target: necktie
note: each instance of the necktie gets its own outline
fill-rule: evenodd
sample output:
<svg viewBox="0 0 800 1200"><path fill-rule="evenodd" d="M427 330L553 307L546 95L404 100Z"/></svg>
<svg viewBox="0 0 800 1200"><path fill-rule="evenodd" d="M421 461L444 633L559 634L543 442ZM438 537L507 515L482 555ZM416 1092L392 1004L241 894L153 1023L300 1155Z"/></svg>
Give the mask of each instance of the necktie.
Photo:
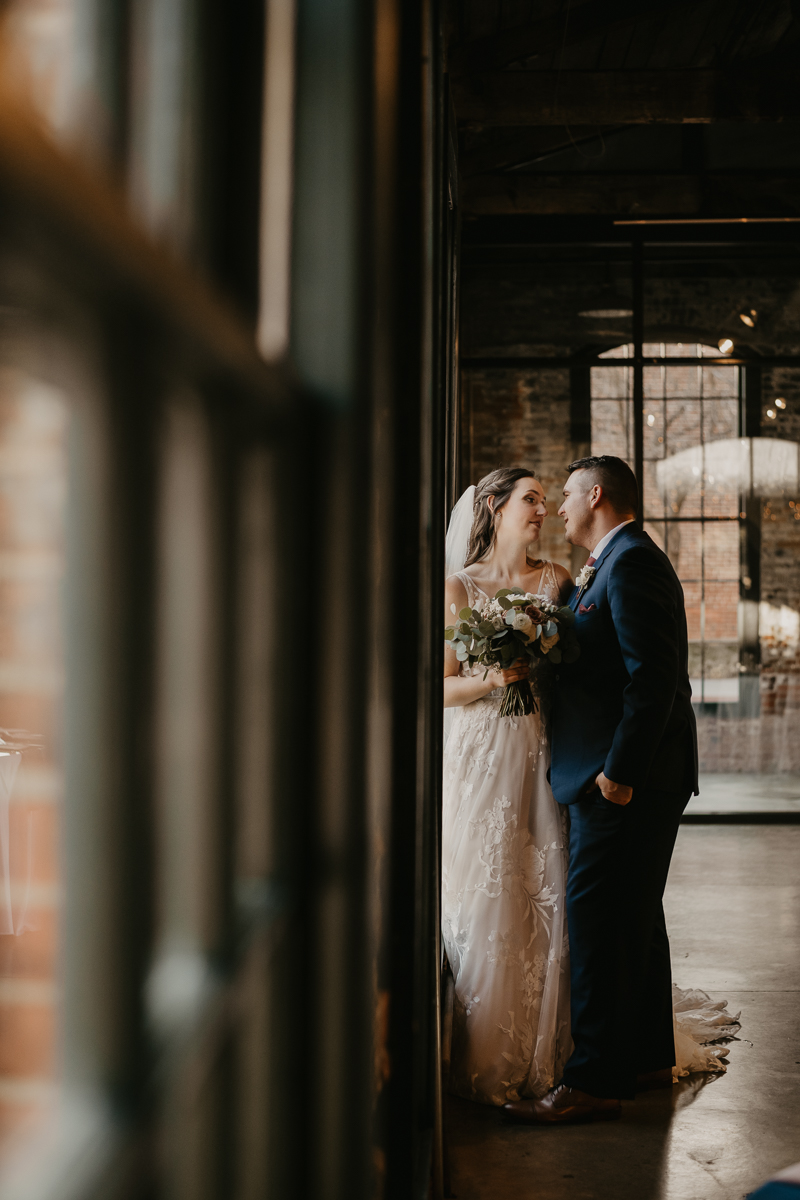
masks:
<svg viewBox="0 0 800 1200"><path fill-rule="evenodd" d="M585 565L589 567L593 566L595 564L596 560L594 556L590 556L587 560L587 561Z"/></svg>

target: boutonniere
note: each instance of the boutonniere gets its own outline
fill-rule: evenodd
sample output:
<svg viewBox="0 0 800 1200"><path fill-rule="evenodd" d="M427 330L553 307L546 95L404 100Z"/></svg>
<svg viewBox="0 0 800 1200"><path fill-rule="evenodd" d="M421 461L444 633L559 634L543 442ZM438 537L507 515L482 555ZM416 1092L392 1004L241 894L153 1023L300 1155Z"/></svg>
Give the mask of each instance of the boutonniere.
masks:
<svg viewBox="0 0 800 1200"><path fill-rule="evenodd" d="M579 594L582 594L591 583L596 573L596 567L585 565L580 571L576 578L576 585L579 590Z"/></svg>

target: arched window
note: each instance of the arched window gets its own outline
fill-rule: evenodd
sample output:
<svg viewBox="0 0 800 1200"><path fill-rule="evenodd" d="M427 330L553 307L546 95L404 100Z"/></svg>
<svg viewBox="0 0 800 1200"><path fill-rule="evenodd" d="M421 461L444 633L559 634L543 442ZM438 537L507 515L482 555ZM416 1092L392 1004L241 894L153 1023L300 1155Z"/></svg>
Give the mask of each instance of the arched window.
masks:
<svg viewBox="0 0 800 1200"><path fill-rule="evenodd" d="M689 643L689 668L700 727L701 769L708 772L797 770L790 746L797 740L789 728L799 705L798 638L800 631L800 478L800 448L776 418L787 408L784 398L762 402L758 367L758 388L747 388L750 368L727 364L718 348L694 343L644 344L644 359L689 358L687 366L663 362L644 367L644 528L669 555L684 587ZM623 363L634 354L630 344L609 349L602 357L620 360L620 366L591 368L591 453L614 453L634 465L633 368ZM772 391L781 381L766 376Z"/></svg>

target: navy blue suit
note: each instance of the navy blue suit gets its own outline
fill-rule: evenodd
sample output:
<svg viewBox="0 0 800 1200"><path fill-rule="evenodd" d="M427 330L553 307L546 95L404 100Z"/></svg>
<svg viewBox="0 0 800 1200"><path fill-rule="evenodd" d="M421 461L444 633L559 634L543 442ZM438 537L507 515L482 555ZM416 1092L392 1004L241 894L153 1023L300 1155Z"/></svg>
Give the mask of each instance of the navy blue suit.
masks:
<svg viewBox="0 0 800 1200"><path fill-rule="evenodd" d="M773 1180L764 1185L748 1195L748 1200L800 1200L800 1185L790 1182Z"/></svg>
<svg viewBox="0 0 800 1200"><path fill-rule="evenodd" d="M648 536L631 523L618 532L596 561L594 578L581 594L576 588L571 600L581 654L576 662L559 666L553 707L552 788L557 801L570 807L570 852L567 905L571 960L571 1012L574 1049L562 1081L599 1097L633 1097L636 1075L674 1065L670 957L662 901L679 822L690 795L697 790L697 738L688 673L688 644L683 592L670 561ZM593 783L600 770L612 781L634 788L632 801L624 807L607 801Z"/></svg>

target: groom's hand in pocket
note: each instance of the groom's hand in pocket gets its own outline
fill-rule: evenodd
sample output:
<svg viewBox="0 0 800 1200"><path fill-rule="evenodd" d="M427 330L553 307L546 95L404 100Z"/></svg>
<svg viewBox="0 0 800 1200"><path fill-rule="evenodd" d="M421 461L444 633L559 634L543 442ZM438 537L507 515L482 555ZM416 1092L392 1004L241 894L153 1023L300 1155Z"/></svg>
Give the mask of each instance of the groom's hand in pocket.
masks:
<svg viewBox="0 0 800 1200"><path fill-rule="evenodd" d="M595 782L605 799L613 803L623 806L627 805L632 798L633 793L633 789L629 786L618 784L607 778L602 771L597 776Z"/></svg>

